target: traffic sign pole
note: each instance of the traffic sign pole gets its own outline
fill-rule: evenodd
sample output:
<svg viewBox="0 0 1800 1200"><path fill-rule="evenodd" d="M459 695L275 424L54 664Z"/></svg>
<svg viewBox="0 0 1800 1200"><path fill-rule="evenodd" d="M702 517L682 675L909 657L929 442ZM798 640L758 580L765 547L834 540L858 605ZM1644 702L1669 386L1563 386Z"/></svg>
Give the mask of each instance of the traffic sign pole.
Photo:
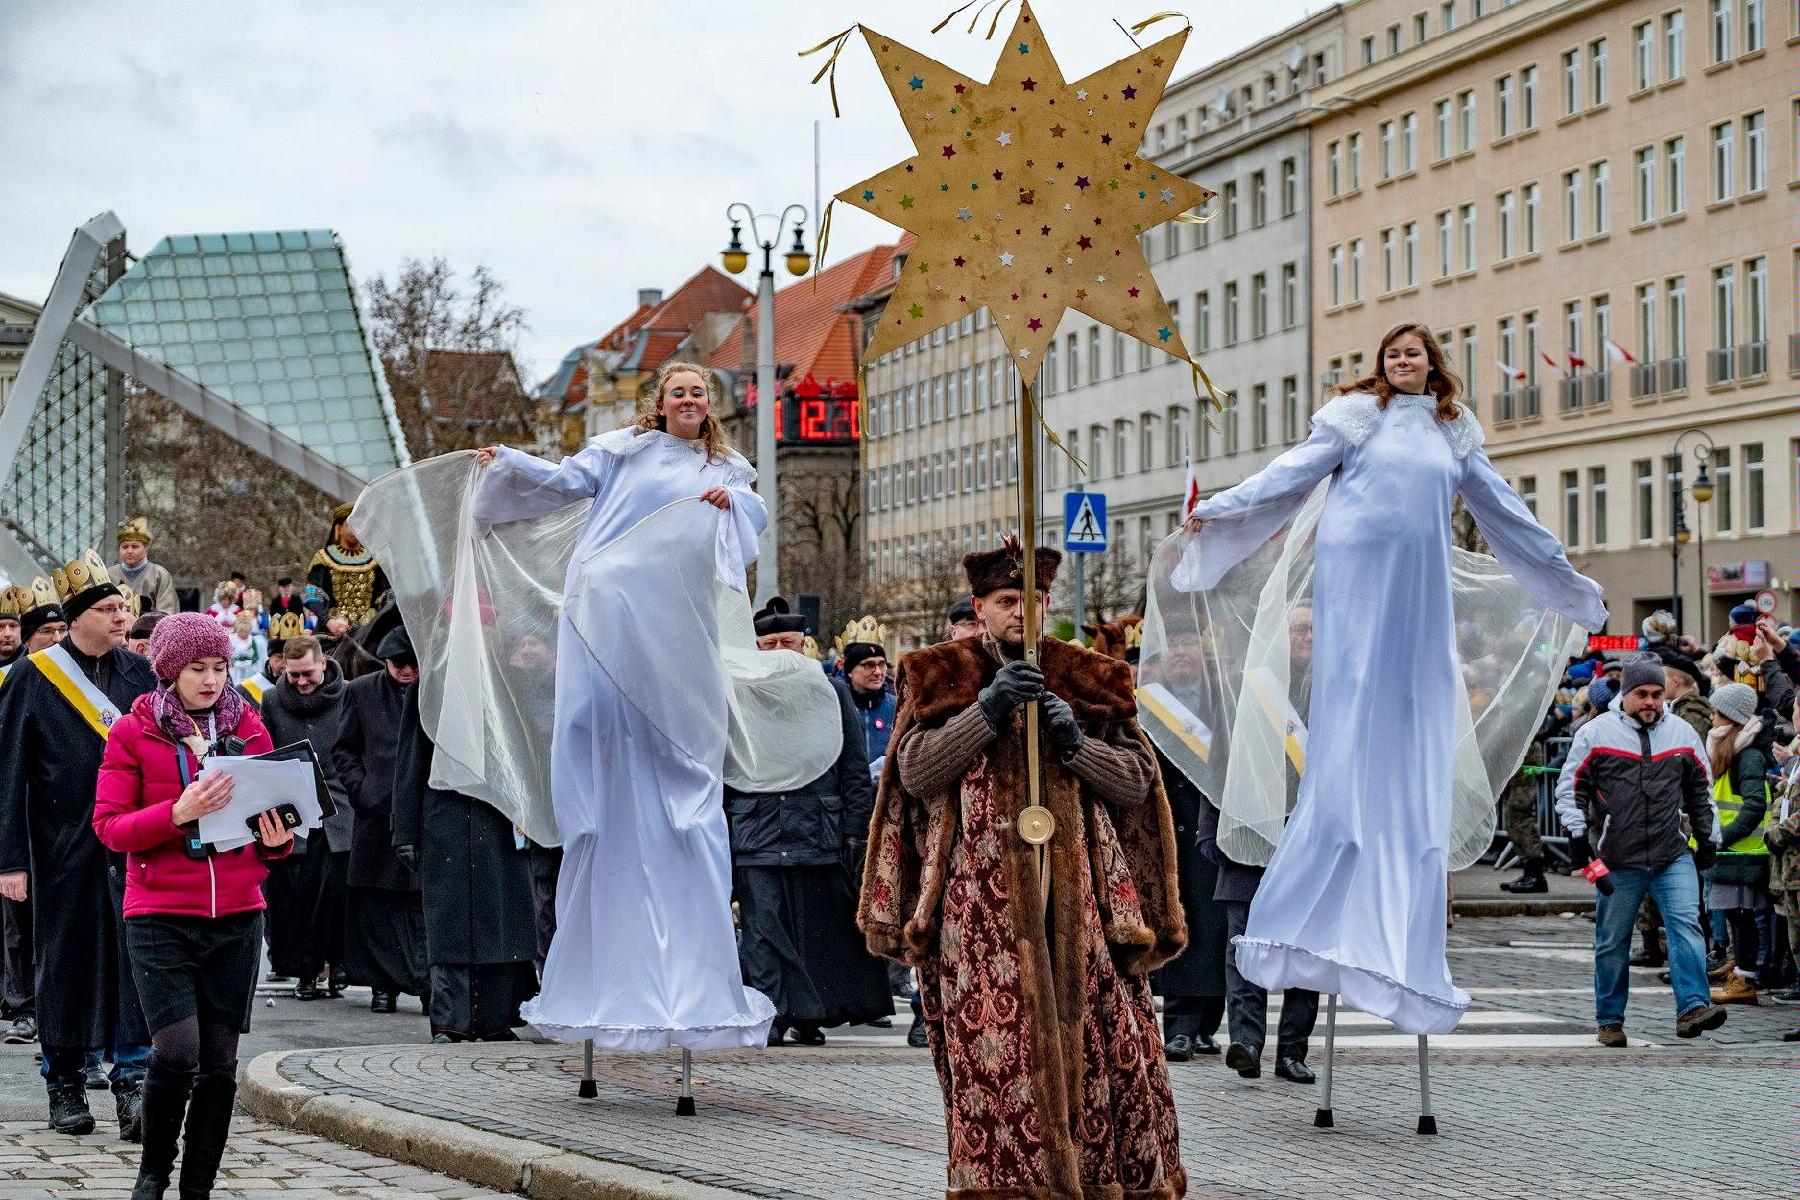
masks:
<svg viewBox="0 0 1800 1200"><path fill-rule="evenodd" d="M1081 628L1085 620L1085 553L1071 552L1073 560L1073 604L1075 629L1078 636L1082 633ZM1072 489L1077 492L1085 492L1085 485L1078 480Z"/></svg>

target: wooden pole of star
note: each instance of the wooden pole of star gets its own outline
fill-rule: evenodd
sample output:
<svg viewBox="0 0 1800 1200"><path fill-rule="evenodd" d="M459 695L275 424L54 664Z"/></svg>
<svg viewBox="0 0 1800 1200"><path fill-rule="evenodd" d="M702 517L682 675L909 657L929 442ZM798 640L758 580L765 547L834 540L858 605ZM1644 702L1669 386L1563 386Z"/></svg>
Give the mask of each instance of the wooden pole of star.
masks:
<svg viewBox="0 0 1800 1200"><path fill-rule="evenodd" d="M1040 665L1039 641L1042 634L1038 599L1036 562L1038 506L1036 437L1038 421L1032 385L1022 372L1018 412L1018 433L1020 456L1021 518L1020 541L1023 556L1024 624L1025 661L1034 666ZM1035 847L1039 880L1040 921L1047 912L1050 892L1049 852L1055 825L1041 804L1040 703L1032 702L1025 708L1025 746L1028 807L1021 814L1020 834ZM1049 823L1036 841L1031 818Z"/></svg>

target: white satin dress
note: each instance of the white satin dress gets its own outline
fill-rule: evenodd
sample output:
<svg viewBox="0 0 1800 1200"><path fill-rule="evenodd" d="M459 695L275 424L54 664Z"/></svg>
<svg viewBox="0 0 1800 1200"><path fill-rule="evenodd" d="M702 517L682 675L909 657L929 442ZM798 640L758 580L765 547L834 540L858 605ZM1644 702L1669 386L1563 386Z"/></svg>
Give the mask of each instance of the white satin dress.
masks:
<svg viewBox="0 0 1800 1200"><path fill-rule="evenodd" d="M1274 514L1244 523L1270 531L1335 471L1317 533L1311 705L1307 764L1291 818L1275 850L1234 950L1241 975L1272 992L1295 986L1339 995L1352 1007L1383 1017L1410 1034L1453 1030L1470 1003L1451 979L1445 954L1448 838L1453 784L1457 655L1451 591L1451 503L1459 495L1501 564L1540 603L1592 631L1605 626L1600 586L1573 570L1559 541L1539 524L1481 450L1482 432L1471 412L1448 426L1435 420L1435 397L1398 395L1382 410L1373 397L1352 394L1332 400L1316 414L1310 437L1240 484L1200 502L1194 513L1208 519ZM1252 536L1237 546L1239 558L1256 547Z"/></svg>

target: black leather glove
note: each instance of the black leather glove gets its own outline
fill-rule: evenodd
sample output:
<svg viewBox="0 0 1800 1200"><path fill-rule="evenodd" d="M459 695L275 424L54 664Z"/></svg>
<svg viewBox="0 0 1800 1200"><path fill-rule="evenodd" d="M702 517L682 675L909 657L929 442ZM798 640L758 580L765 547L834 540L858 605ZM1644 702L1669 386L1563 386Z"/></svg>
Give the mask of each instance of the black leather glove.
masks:
<svg viewBox="0 0 1800 1200"><path fill-rule="evenodd" d="M1046 725L1046 732L1053 748L1066 761L1081 745L1085 737L1067 701L1052 693L1045 693L1041 706Z"/></svg>
<svg viewBox="0 0 1800 1200"><path fill-rule="evenodd" d="M994 729L998 730L1009 715L1019 704L1037 700L1044 695L1044 677L1037 667L1021 660L1007 663L1000 668L992 682L978 694L978 702L985 718Z"/></svg>
<svg viewBox="0 0 1800 1200"><path fill-rule="evenodd" d="M1204 838L1199 840L1197 846L1198 852L1203 859L1214 866L1219 866L1224 861L1224 857L1218 848L1216 838Z"/></svg>
<svg viewBox="0 0 1800 1200"><path fill-rule="evenodd" d="M416 848L411 845L395 845L394 850L395 857L410 871L416 871L417 865Z"/></svg>
<svg viewBox="0 0 1800 1200"><path fill-rule="evenodd" d="M1708 840L1699 842L1694 852L1695 868L1702 873L1710 871L1715 864L1717 856L1717 848Z"/></svg>
<svg viewBox="0 0 1800 1200"><path fill-rule="evenodd" d="M1577 868L1592 860L1594 856L1589 838L1584 833L1569 837L1569 848Z"/></svg>

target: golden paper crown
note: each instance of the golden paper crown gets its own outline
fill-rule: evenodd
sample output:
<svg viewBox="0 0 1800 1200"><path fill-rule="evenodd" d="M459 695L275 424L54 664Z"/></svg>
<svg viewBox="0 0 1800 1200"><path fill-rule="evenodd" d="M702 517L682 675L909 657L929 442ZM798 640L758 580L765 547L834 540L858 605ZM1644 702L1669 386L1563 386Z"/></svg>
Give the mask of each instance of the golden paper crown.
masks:
<svg viewBox="0 0 1800 1200"><path fill-rule="evenodd" d="M79 558L64 565L53 576L57 592L64 603L94 586L111 584L107 568L96 551L89 547Z"/></svg>
<svg viewBox="0 0 1800 1200"><path fill-rule="evenodd" d="M1124 631L1124 642L1125 648L1141 648L1143 637L1143 624L1139 622L1127 626Z"/></svg>
<svg viewBox="0 0 1800 1200"><path fill-rule="evenodd" d="M815 638L811 635L806 635L801 652L806 656L815 661L822 661L819 646Z"/></svg>
<svg viewBox="0 0 1800 1200"><path fill-rule="evenodd" d="M880 623L871 614L849 621L844 629L836 638L832 646L833 655L841 655L850 643L859 642L885 647L889 636L889 628Z"/></svg>
<svg viewBox="0 0 1800 1200"><path fill-rule="evenodd" d="M125 601L126 610L134 617L140 616L147 611L149 602L147 598L136 593L127 585L123 583L115 584L121 597Z"/></svg>
<svg viewBox="0 0 1800 1200"><path fill-rule="evenodd" d="M344 502L335 506L332 510L332 519L334 524L344 522L354 509L354 502Z"/></svg>
<svg viewBox="0 0 1800 1200"><path fill-rule="evenodd" d="M285 640L303 635L305 631L303 616L297 612L283 612L272 620L270 632L272 638Z"/></svg>
<svg viewBox="0 0 1800 1200"><path fill-rule="evenodd" d="M141 542L146 546L151 544L152 539L147 522L144 517L133 517L126 522L117 530L116 540L121 543L126 540L133 540Z"/></svg>
<svg viewBox="0 0 1800 1200"><path fill-rule="evenodd" d="M10 586L0 593L0 617L8 616L16 618L35 606L34 593L28 587Z"/></svg>
<svg viewBox="0 0 1800 1200"><path fill-rule="evenodd" d="M59 604L59 597L57 588L51 579L40 576L34 578L32 582L32 595L31 602L26 609Z"/></svg>

